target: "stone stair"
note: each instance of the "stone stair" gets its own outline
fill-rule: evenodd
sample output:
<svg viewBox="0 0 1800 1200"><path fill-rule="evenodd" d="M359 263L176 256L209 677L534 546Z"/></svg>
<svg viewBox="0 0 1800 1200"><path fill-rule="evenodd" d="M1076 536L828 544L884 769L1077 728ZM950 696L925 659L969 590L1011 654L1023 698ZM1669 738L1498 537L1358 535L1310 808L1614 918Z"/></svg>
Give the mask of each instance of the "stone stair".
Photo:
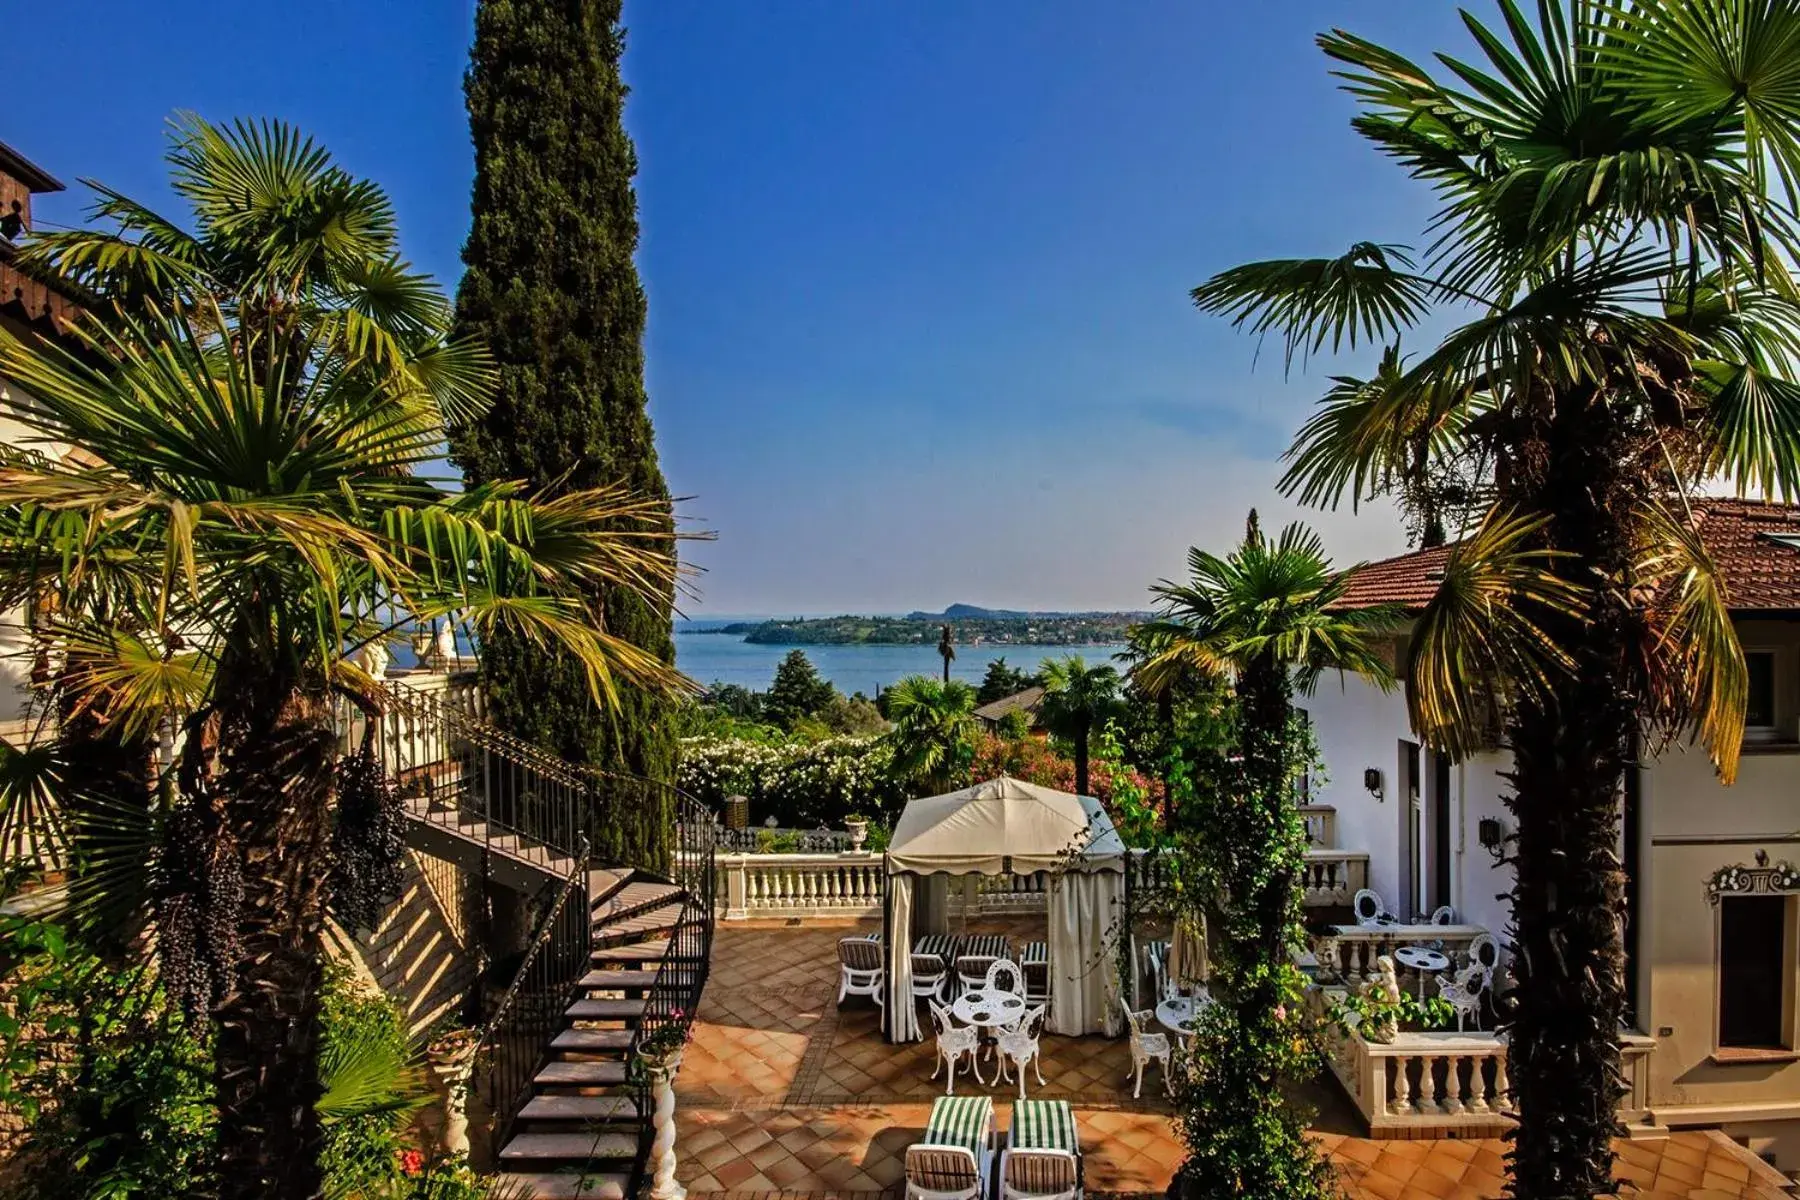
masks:
<svg viewBox="0 0 1800 1200"><path fill-rule="evenodd" d="M626 870L590 873L592 960L532 1082L532 1094L517 1116L499 1153L498 1194L523 1200L625 1200L649 1112L640 1114L628 1067L629 1048L682 908L681 888Z"/></svg>

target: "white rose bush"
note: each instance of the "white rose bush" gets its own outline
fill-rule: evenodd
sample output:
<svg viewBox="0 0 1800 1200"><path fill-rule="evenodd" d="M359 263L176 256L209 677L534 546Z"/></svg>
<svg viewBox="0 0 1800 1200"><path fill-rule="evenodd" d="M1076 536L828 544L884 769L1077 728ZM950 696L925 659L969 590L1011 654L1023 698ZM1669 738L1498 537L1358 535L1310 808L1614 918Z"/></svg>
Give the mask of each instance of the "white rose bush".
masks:
<svg viewBox="0 0 1800 1200"><path fill-rule="evenodd" d="M806 742L769 743L705 735L682 740L677 780L682 788L717 811L727 796L742 795L749 798L752 822L760 824L772 815L780 826L791 828L837 827L851 814L861 814L879 821L891 821L907 798L904 786L892 777L892 748L884 737L847 735Z"/></svg>

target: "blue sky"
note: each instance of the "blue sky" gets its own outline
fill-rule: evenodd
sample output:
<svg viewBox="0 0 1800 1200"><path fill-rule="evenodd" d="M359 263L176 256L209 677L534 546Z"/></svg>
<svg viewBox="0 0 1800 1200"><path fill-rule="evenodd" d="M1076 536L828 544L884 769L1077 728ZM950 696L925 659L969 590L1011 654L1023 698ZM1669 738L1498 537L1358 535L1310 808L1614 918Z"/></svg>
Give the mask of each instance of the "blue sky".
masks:
<svg viewBox="0 0 1800 1200"><path fill-rule="evenodd" d="M1047 0L628 0L630 124L641 154L642 270L650 296L649 387L666 470L693 524L719 536L690 555L704 570L691 612L894 611L961 601L1033 608L1140 606L1149 581L1179 571L1187 545L1227 546L1253 503L1273 522L1296 511L1272 491L1280 452L1336 363L1283 377L1280 355L1191 310L1186 291L1212 272L1249 258L1339 252L1352 240L1412 240L1429 210L1428 196L1359 143L1311 35L1337 24L1415 55L1468 45L1451 5L1410 0L1291 0L1250 6L1150 0L1103 6ZM409 256L454 285L473 169L459 87L474 9L469 4L305 2L293 6L93 0L34 11L28 53L12 57L1 137L72 186L40 204L39 219L78 222L85 176L175 210L162 181L161 122L174 109L292 119L393 194ZM1345 562L1402 548L1391 514L1310 514Z"/></svg>

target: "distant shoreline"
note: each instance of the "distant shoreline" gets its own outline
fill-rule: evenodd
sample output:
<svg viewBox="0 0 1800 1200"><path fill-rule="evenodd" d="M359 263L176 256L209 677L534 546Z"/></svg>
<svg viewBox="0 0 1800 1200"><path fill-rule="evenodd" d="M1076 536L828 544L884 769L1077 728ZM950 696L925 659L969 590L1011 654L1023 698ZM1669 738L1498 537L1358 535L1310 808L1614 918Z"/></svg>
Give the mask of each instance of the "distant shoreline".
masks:
<svg viewBox="0 0 1800 1200"><path fill-rule="evenodd" d="M936 646L947 624L954 646L1056 645L1080 646L1124 643L1129 629L1149 616L1142 612L1028 613L954 605L943 614L914 613L904 617L846 615L833 617L731 622L709 628L683 628L681 633L735 636L750 644L786 646L839 645Z"/></svg>

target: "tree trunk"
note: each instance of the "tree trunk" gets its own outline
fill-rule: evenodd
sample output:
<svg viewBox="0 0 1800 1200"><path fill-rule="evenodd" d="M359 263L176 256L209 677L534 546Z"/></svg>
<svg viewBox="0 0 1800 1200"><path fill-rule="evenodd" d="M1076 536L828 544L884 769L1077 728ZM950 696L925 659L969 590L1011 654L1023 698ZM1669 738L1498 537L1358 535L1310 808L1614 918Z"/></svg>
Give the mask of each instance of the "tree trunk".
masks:
<svg viewBox="0 0 1800 1200"><path fill-rule="evenodd" d="M216 1028L215 1069L219 1107L220 1195L227 1200L310 1200L321 1193L317 1022L323 966L334 749L327 699L322 692L282 687L267 676L237 689L222 686L218 794L222 799L225 828L242 866L242 903L238 913L236 979L212 1010Z"/></svg>
<svg viewBox="0 0 1800 1200"><path fill-rule="evenodd" d="M1089 795L1090 765L1089 729L1085 720L1077 728L1073 748L1076 791L1078 795Z"/></svg>
<svg viewBox="0 0 1800 1200"><path fill-rule="evenodd" d="M1625 883L1618 856L1620 791L1637 721L1636 675L1631 666L1638 619L1630 603L1631 524L1644 477L1632 471L1628 435L1604 403L1564 396L1542 435L1536 506L1550 515L1549 545L1572 554L1558 569L1585 591L1592 606L1588 622L1542 613L1546 632L1574 658L1572 675L1558 679L1549 697L1522 697L1510 719L1514 794L1506 801L1516 820L1515 883L1512 894L1517 985L1508 1017L1509 1069L1520 1122L1513 1136L1511 1194L1521 1200L1583 1200L1614 1192L1612 1147L1622 1082L1619 1034L1625 1007L1621 926Z"/></svg>

